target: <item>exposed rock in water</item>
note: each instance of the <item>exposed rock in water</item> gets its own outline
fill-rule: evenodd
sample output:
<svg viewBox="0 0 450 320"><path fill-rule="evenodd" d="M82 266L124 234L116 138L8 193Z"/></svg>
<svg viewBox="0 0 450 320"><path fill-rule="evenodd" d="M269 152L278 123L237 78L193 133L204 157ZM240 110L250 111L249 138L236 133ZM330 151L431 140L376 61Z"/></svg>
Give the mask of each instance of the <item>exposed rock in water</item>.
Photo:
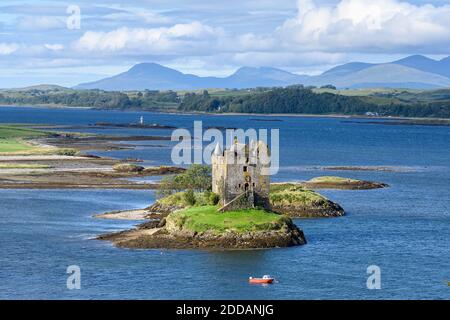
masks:
<svg viewBox="0 0 450 320"><path fill-rule="evenodd" d="M306 244L306 239L302 231L292 223L287 223L277 230L250 232L241 233L230 231L219 234L212 232L197 233L173 228L167 225L159 227L165 223L154 221L150 221L141 225L136 229L110 234L100 236L96 239L112 241L118 247L142 249L159 249L163 248L176 249L216 249L220 250L233 249L246 249L267 248L286 247Z"/></svg>
<svg viewBox="0 0 450 320"><path fill-rule="evenodd" d="M173 126L154 123L153 124L129 123L116 123L102 122L98 122L94 124L94 126L103 127L108 127L129 128L133 128L152 129L175 129L177 128Z"/></svg>
<svg viewBox="0 0 450 320"><path fill-rule="evenodd" d="M113 166L113 170L119 172L142 172L145 168L141 166L135 165L137 164L127 163L118 163Z"/></svg>
<svg viewBox="0 0 450 320"><path fill-rule="evenodd" d="M364 190L384 188L389 187L387 184L383 183L352 179L332 176L325 176L321 177L314 178L301 184L303 186L310 189L329 189L352 190Z"/></svg>
<svg viewBox="0 0 450 320"><path fill-rule="evenodd" d="M302 185L289 183L282 184L271 184L270 199L272 210L277 213L286 215L293 218L331 217L343 216L345 213L343 208L338 204L311 190L304 189Z"/></svg>
<svg viewBox="0 0 450 320"><path fill-rule="evenodd" d="M277 213L286 215L293 218L303 218L326 217L336 217L343 216L345 213L344 209L338 204L327 199L324 199L323 202L307 204L303 203L296 203L288 204L286 203L279 205L276 204L272 205L272 210Z"/></svg>
<svg viewBox="0 0 450 320"><path fill-rule="evenodd" d="M180 167L170 166L161 166L157 167L153 167L145 168L143 172L145 174L161 175L170 174L176 174L184 172L186 169Z"/></svg>

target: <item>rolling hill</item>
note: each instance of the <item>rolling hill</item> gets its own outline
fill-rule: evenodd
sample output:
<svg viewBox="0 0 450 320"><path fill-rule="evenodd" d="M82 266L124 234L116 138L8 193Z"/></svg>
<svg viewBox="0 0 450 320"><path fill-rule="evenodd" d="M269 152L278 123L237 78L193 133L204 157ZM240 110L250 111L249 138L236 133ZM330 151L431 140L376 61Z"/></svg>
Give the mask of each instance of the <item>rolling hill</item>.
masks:
<svg viewBox="0 0 450 320"><path fill-rule="evenodd" d="M415 55L389 63L376 64L357 62L348 63L333 68L317 76L299 75L279 69L267 67L256 68L252 67L242 67L228 77L202 77L185 73L154 63L143 63L135 65L127 71L111 77L88 83L79 84L75 89L99 89L111 91L144 90L190 90L206 88L238 88L236 89L259 87L284 87L289 85L298 84L318 86L333 85L339 88L365 88L369 87L426 89L450 87L450 57L440 60L435 60L419 55Z"/></svg>

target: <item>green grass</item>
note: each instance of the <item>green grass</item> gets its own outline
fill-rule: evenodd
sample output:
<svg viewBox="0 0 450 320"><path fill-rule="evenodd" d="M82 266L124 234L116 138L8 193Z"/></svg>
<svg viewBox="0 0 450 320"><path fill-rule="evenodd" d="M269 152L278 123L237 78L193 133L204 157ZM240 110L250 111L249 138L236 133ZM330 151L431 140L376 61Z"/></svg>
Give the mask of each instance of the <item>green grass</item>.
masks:
<svg viewBox="0 0 450 320"><path fill-rule="evenodd" d="M270 190L270 202L274 205L294 204L301 205L311 205L316 204L318 205L327 203L327 199L321 195L311 190L304 189L302 186L293 184L285 183L287 184L277 184L271 185Z"/></svg>
<svg viewBox="0 0 450 320"><path fill-rule="evenodd" d="M228 231L232 231L240 233L256 231L260 231L277 230L283 227L289 219L289 218L263 210L257 209L251 209L226 212L218 212L216 206L203 206L199 207L192 207L173 213L167 217L169 223L173 223L179 228L190 231L201 233L201 232L210 231L217 233L222 233Z"/></svg>
<svg viewBox="0 0 450 320"><path fill-rule="evenodd" d="M26 164L8 163L0 163L0 169L43 169L52 168L52 167L48 165L34 164Z"/></svg>
<svg viewBox="0 0 450 320"><path fill-rule="evenodd" d="M3 139L7 139L28 138L26 139L35 138L47 135L47 133L42 131L26 128L20 127L16 124L12 125L0 125L0 138Z"/></svg>
<svg viewBox="0 0 450 320"><path fill-rule="evenodd" d="M0 153L14 153L19 152L28 151L33 149L33 147L23 142L17 141L18 140L9 139L3 140L5 139L0 138Z"/></svg>
<svg viewBox="0 0 450 320"><path fill-rule="evenodd" d="M358 182L361 180L352 179L348 178L344 178L335 176L320 176L322 177L317 177L310 180L307 182L318 183L347 183Z"/></svg>
<svg viewBox="0 0 450 320"><path fill-rule="evenodd" d="M0 125L0 153L8 153L27 152L37 148L25 142L25 139L30 139L45 136L47 133L40 131L26 128L22 128L15 125L10 126L8 125Z"/></svg>
<svg viewBox="0 0 450 320"><path fill-rule="evenodd" d="M0 125L0 154L7 155L48 155L52 154L63 155L74 155L78 152L75 149L42 147L32 145L26 140L48 136L48 132L21 127L19 124L9 124L7 125Z"/></svg>

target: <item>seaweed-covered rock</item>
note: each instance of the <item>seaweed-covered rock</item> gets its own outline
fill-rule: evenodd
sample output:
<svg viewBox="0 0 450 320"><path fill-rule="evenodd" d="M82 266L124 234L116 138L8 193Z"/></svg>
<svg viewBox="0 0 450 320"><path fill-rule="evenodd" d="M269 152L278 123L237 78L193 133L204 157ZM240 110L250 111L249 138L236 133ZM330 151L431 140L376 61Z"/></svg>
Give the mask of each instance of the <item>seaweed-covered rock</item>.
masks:
<svg viewBox="0 0 450 320"><path fill-rule="evenodd" d="M323 176L321 177L317 177L303 183L301 184L305 187L311 189L329 189L352 190L364 190L384 188L388 187L388 185L384 183L361 180L331 176Z"/></svg>
<svg viewBox="0 0 450 320"><path fill-rule="evenodd" d="M141 166L135 165L137 164L127 163L118 163L113 166L113 170L119 172L131 173L142 172L145 168Z"/></svg>
<svg viewBox="0 0 450 320"><path fill-rule="evenodd" d="M275 184L271 185L270 198L271 207L274 212L296 218L319 217L335 217L344 215L344 209L338 204L329 200L323 196L311 190L304 189L301 185L286 183L284 184Z"/></svg>

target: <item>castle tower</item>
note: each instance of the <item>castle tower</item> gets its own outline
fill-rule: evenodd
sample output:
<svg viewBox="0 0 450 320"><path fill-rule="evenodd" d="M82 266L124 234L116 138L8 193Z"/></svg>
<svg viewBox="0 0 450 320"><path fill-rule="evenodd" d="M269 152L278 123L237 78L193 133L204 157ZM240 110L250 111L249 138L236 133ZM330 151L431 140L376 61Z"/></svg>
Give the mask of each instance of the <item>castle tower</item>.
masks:
<svg viewBox="0 0 450 320"><path fill-rule="evenodd" d="M239 206L234 205L232 209L260 206L268 209L270 207L269 202L269 194L270 180L268 174L268 163L262 161L262 157L268 154L268 146L261 141L257 142L253 141L248 145L235 142L230 148L222 151L218 143L212 155L212 191L220 196L222 206L227 204L240 196ZM265 167L267 170L262 170Z"/></svg>

